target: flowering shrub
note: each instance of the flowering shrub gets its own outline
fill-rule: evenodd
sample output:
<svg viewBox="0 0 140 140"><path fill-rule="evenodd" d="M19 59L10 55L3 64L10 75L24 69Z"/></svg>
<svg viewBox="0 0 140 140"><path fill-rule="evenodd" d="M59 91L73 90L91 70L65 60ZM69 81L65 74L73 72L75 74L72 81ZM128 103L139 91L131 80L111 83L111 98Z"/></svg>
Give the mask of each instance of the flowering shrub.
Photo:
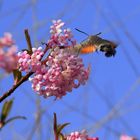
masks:
<svg viewBox="0 0 140 140"><path fill-rule="evenodd" d="M71 92L73 88L78 88L81 84L84 85L88 79L89 73L89 68L85 69L84 66L82 59L76 54L73 53L69 48L76 44L76 42L73 38L73 36L70 30L68 29L63 29L65 30L60 29L64 26L64 23L60 20L56 21L53 21L53 26L51 26L51 32L50 30L51 36L49 40L48 39L48 44L47 44L50 51L49 55L42 61L41 60L44 54L42 47L37 48L32 48L32 54L29 54L28 51L25 51L18 53L18 62L19 70L27 72L31 71L35 73L34 74L33 77L28 79L32 82L32 87L34 91L46 98L50 96L55 96L57 99L62 97L62 96L66 95L67 92Z"/></svg>
<svg viewBox="0 0 140 140"><path fill-rule="evenodd" d="M10 33L5 33L3 37L0 38L0 68L4 69L5 71L9 73L13 72L15 80L12 88L2 96L0 97L0 101L4 100L7 97L19 86L28 79L32 84L33 90L43 97L47 98L54 95L56 99L60 99L69 92L73 91L73 88L77 88L81 85L84 85L88 79L90 71L90 67L86 68L84 67L83 60L79 57L78 53L74 51L75 44L77 45L76 41L73 37L72 32L68 29L63 29L64 23L60 20L54 21L50 31L51 35L46 45L46 47L44 50L42 47L34 48L31 46L31 42L29 42L29 37L27 40L28 45L28 50L22 51L17 54L17 49ZM56 115L54 112L54 132L55 140L57 140L60 138L63 140L98 140L97 136L94 138L89 137L86 131L84 130L80 132L76 131L64 136L61 130L70 123L61 124L57 125ZM1 114L0 127L1 129L6 123L6 118L8 115L13 101L9 101L3 105L3 109ZM122 135L119 140L136 140L135 138L126 135ZM22 116L17 116L16 119L19 118L26 119ZM24 76L22 76L22 72L28 73Z"/></svg>

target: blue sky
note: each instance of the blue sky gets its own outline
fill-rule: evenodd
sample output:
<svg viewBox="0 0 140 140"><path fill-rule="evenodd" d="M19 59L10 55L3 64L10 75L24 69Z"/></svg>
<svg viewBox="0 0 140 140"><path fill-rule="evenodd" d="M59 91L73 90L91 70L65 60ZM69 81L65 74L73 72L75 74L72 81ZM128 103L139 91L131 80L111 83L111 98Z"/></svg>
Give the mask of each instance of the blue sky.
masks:
<svg viewBox="0 0 140 140"><path fill-rule="evenodd" d="M140 70L139 64L140 60L140 44L139 37L140 27L139 29L140 21L139 17L140 15L140 1L138 0L92 0L63 0L59 1L55 0L36 0L26 1L12 0L14 1L6 0L0 0L0 36L7 31L12 33L20 50L27 47L24 36L24 29L28 27L32 40L34 46L39 46L41 41L46 41L49 37L49 27L51 24L51 20L56 19L61 19L66 23L66 27L71 28L75 37L79 42L85 39L85 35L78 32L74 29L76 27L90 34L95 34L102 31L101 37L107 39L115 41L119 43L116 56L113 58L107 58L101 53L90 54L81 56L84 60L85 65L91 64L91 72L90 77L86 85L74 90L62 99L54 102L54 98L45 99L36 95L32 90L30 82L26 82L19 88L15 92L10 98L14 97L14 105L10 116L21 115L28 117L27 121L18 120L6 126L0 133L0 140L16 139L20 140L29 138L34 123L37 110L40 110L36 102L38 101L45 112L43 113L40 127L33 136L33 140L39 140L52 139L52 122L53 112L57 113L60 123L69 122L72 124L63 131L66 133L76 130L88 129L90 136L98 136L102 140L106 139L111 140L117 140L120 134L125 133L129 135L134 135L138 138L140 138L140 132L139 134L140 124L139 118L140 116L139 105L140 100L139 98L140 88L139 84ZM9 75L0 81L0 88L1 94L12 86L12 75ZM114 106L119 108L117 108L121 115L115 114L108 120L107 116ZM95 128L97 122L104 119L108 121L98 129ZM128 98L124 97L129 94Z"/></svg>

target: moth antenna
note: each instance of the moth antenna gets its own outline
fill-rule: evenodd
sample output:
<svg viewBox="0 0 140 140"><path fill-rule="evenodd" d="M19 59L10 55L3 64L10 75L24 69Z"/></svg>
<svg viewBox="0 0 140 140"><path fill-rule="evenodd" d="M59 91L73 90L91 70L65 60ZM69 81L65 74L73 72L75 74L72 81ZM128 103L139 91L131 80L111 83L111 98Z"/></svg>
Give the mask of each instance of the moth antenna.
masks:
<svg viewBox="0 0 140 140"><path fill-rule="evenodd" d="M101 34L101 32L100 32L94 35L96 35L97 36Z"/></svg>
<svg viewBox="0 0 140 140"><path fill-rule="evenodd" d="M77 31L82 33L88 36L90 35L86 33L87 32L82 31L77 28L74 29L77 30Z"/></svg>

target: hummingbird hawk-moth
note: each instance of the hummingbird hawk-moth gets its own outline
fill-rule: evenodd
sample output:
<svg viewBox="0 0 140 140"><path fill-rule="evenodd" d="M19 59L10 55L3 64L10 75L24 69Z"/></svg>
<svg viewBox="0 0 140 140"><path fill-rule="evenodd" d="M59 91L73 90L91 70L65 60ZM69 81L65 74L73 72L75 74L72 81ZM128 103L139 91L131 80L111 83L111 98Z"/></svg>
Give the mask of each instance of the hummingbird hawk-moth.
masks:
<svg viewBox="0 0 140 140"><path fill-rule="evenodd" d="M102 33L95 34L97 35L91 35L91 36L84 32L79 30L80 29L75 29L77 30L87 35L88 35L87 39L86 39L79 44L78 44L72 48L74 49L74 50L81 54L85 54L94 52L99 51L104 52L106 57L108 57L115 56L116 52L115 48L119 45L114 42L109 40L103 39L100 37L98 36Z"/></svg>

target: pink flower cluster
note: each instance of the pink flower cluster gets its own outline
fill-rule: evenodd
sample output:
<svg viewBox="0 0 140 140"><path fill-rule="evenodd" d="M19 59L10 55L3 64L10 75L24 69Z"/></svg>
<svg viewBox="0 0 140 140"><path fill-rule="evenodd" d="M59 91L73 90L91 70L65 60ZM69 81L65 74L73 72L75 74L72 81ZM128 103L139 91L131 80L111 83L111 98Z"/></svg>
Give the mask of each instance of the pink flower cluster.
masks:
<svg viewBox="0 0 140 140"><path fill-rule="evenodd" d="M53 24L50 28L52 29L50 30L51 36L48 42L48 44L50 47L63 46L67 46L65 47L70 46L74 46L76 44L76 40L73 39L73 36L70 29L66 29L62 30L61 28L64 26L64 22L63 22L60 20L53 20Z"/></svg>
<svg viewBox="0 0 140 140"><path fill-rule="evenodd" d="M66 92L71 92L73 88L77 88L78 87L82 84L86 84L85 83L88 78L89 72L89 68L87 69L85 69L83 64L82 59L77 56L72 54L69 52L65 51L65 49L59 49L58 47L54 49L54 50L50 55L48 58L48 60L46 63L47 67L46 68L43 64L42 69L41 69L35 73L34 77L29 79L32 83L32 86L34 90L45 97L54 96L56 96L56 98L60 98L65 95L66 95Z"/></svg>
<svg viewBox="0 0 140 140"><path fill-rule="evenodd" d="M65 136L65 139L68 140L100 140L96 137L97 138L91 138L88 136L86 131L84 130L81 132L77 132L79 131L73 132L70 134Z"/></svg>
<svg viewBox="0 0 140 140"><path fill-rule="evenodd" d="M5 32L4 37L0 38L0 68L4 69L5 71L9 73L13 71L13 70L17 68L17 59L18 61L17 56L16 52L17 54L17 49L15 45L14 44L14 40L13 42L12 35L10 33L6 33Z"/></svg>
<svg viewBox="0 0 140 140"><path fill-rule="evenodd" d="M62 96L66 95L67 92L71 92L73 88L78 88L81 84L84 85L88 79L89 73L89 68L85 69L81 58L70 51L64 47L65 48L61 48L60 45L68 45L70 40L72 41L72 33L68 30L62 30L61 27L65 24L60 20L52 22L55 24L51 27L51 31L52 35L49 41L48 40L50 51L49 55L41 62L41 59L44 54L41 47L37 49L33 48L33 52L34 53L30 54L26 51L18 53L18 59L19 57L18 63L20 71L24 71L28 72L30 71L34 72L34 76L28 79L32 82L32 87L38 94L43 96L46 98L50 96L55 96L57 99L62 97Z"/></svg>
<svg viewBox="0 0 140 140"><path fill-rule="evenodd" d="M136 140L136 138L126 135L121 135L120 140Z"/></svg>
<svg viewBox="0 0 140 140"><path fill-rule="evenodd" d="M30 55L27 51L19 52L18 55L18 66L20 71L24 71L27 72L31 71L33 72L40 71L41 67L42 67L41 60L42 57L44 53L42 49L42 47L38 47L40 48L35 49L37 48L32 48L33 53L31 54Z"/></svg>

